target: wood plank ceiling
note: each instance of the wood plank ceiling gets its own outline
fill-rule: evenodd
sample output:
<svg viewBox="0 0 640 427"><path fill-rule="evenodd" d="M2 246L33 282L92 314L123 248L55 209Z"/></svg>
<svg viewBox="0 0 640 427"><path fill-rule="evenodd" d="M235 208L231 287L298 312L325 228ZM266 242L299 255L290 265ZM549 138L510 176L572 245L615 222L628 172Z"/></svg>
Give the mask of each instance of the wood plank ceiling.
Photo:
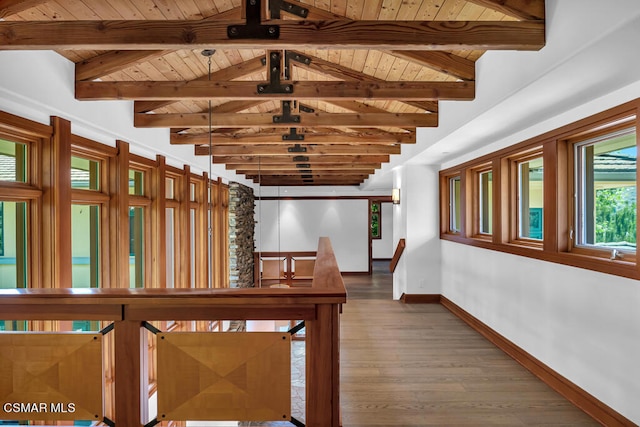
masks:
<svg viewBox="0 0 640 427"><path fill-rule="evenodd" d="M488 49L538 50L544 46L544 0L269 0L176 0L76 0L72 1L0 0L0 49L54 49L75 63L77 100L134 99L135 127L170 127L172 144L192 144L195 156L212 156L212 160L263 185L359 185L404 145L416 143L416 127L438 126L438 99L468 101L475 97L475 61ZM215 49L210 65L204 49Z"/></svg>

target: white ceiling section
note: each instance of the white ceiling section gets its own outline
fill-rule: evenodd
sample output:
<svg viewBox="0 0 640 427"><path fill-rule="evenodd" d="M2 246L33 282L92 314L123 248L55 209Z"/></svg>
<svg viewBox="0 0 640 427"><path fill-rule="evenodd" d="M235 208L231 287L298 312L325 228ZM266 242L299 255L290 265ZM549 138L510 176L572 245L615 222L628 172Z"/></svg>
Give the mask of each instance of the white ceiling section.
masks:
<svg viewBox="0 0 640 427"><path fill-rule="evenodd" d="M524 139L534 136L523 131L535 126L537 135L560 125L550 119L604 95L640 80L640 2L636 0L599 1L595 0L551 0L546 2L546 46L539 52L488 51L477 62L476 100L466 102L440 102L440 125L436 128L417 128L417 144L403 146L402 154L392 156L390 162L361 186L365 190L388 189L392 187L393 169L406 164L440 164L447 167L517 142L519 133Z"/></svg>

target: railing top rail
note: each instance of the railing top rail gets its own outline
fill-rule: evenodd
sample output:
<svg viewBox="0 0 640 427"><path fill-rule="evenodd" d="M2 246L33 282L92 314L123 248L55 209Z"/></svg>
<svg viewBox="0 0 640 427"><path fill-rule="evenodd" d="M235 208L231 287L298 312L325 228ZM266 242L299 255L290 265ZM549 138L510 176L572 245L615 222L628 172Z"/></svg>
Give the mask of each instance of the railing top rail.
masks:
<svg viewBox="0 0 640 427"><path fill-rule="evenodd" d="M315 264L312 285L312 289L317 290L324 289L328 290L333 289L343 291L346 298L346 291L342 277L340 273L329 237L321 237L319 241L319 245Z"/></svg>

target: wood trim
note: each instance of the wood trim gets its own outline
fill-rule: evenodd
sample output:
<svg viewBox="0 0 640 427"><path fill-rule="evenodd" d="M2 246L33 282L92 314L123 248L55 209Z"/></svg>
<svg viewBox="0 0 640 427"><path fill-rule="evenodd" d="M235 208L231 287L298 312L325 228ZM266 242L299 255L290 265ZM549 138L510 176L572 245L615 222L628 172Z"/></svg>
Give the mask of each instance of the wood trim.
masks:
<svg viewBox="0 0 640 427"><path fill-rule="evenodd" d="M573 172L571 143L590 135L604 133L607 129L635 125L636 130L640 129L640 98L534 137L522 142L450 168L440 171L440 209L441 239L503 252L640 280L640 263L631 255L622 260L609 260L608 251L587 250L573 247L568 235L574 220L573 192ZM494 233L492 241L462 234L451 234L446 226L449 202L447 179L458 174L462 175L492 161L494 174ZM544 241L517 238L517 178L516 161L523 161L542 155L545 164L544 169Z"/></svg>
<svg viewBox="0 0 640 427"><path fill-rule="evenodd" d="M110 191L109 212L109 256L111 261L109 263L111 282L103 283L103 287L122 288L129 288L129 217L128 213L129 205L128 183L129 163L129 144L117 139L116 146L118 153L115 159L109 163L109 187Z"/></svg>
<svg viewBox="0 0 640 427"><path fill-rule="evenodd" d="M403 238L399 239L399 240L397 245L392 259L390 265L389 269L391 273L394 273L398 263L403 253L406 246L406 240Z"/></svg>
<svg viewBox="0 0 640 427"><path fill-rule="evenodd" d="M400 301L406 304L441 304L441 294L407 294L403 293L400 298Z"/></svg>
<svg viewBox="0 0 640 427"><path fill-rule="evenodd" d="M52 288L71 287L71 281L71 233L71 184L69 172L71 168L71 122L57 117L52 117L51 121L54 133L49 142L44 144L42 156L43 187L42 226L43 283Z"/></svg>
<svg viewBox="0 0 640 427"><path fill-rule="evenodd" d="M446 21L408 21L366 20L352 21L341 19L328 21L302 21L278 20L280 35L277 39L261 40L261 49L310 49L337 46L343 49L365 49L396 48L416 50L456 51L464 45L465 50L511 49L516 50L538 50L545 46L545 21L458 21L453 27ZM220 48L255 49L255 39L229 39L227 32L229 25L238 22L226 20L207 20L193 21L175 20L147 21L103 20L99 21L58 21L0 22L0 42L4 49L19 50L75 49L88 50L123 50L192 49L203 46L215 46ZM185 32L189 33L189 37L184 36ZM381 25L386 31L380 31Z"/></svg>
<svg viewBox="0 0 640 427"><path fill-rule="evenodd" d="M637 425L564 377L500 334L479 320L449 299L442 295L440 299L442 305L515 360L541 380L579 408L599 422L607 426L612 426L630 427Z"/></svg>

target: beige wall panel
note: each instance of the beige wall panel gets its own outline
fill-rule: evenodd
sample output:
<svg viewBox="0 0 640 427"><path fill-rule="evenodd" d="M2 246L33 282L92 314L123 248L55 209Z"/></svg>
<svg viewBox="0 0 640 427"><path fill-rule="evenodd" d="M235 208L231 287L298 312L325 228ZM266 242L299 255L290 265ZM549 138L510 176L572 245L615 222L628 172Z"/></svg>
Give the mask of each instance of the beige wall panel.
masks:
<svg viewBox="0 0 640 427"><path fill-rule="evenodd" d="M166 333L158 335L158 420L217 420L264 421L287 420L291 419L291 386L290 333L256 333Z"/></svg>
<svg viewBox="0 0 640 427"><path fill-rule="evenodd" d="M0 419L21 420L103 420L103 390L102 335L82 333L64 334L12 334L0 334Z"/></svg>

